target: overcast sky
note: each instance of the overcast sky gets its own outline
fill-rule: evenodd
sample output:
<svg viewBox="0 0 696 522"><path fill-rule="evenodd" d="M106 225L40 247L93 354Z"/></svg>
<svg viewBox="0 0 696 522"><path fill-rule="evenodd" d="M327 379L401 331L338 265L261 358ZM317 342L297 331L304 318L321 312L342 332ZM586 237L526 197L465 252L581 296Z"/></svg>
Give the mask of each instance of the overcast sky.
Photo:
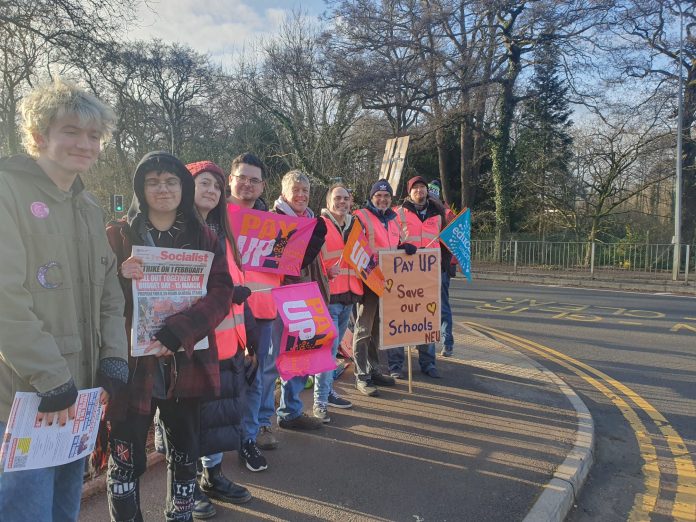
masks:
<svg viewBox="0 0 696 522"><path fill-rule="evenodd" d="M261 36L267 36L276 32L284 17L294 9L300 9L310 15L317 16L325 10L324 0L149 0L147 6L141 6L139 16L140 23L129 31L128 38L145 39L159 38L168 42L182 42L201 52L209 53L215 62L226 62L225 56L243 47L245 43Z"/></svg>

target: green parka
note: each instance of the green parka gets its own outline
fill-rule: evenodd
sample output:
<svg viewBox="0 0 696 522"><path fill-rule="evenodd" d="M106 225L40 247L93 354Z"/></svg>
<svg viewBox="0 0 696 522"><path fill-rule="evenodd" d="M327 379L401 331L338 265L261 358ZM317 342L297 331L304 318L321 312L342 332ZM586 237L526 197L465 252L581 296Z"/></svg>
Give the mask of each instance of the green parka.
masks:
<svg viewBox="0 0 696 522"><path fill-rule="evenodd" d="M103 211L78 177L68 194L59 189L30 156L19 155L0 160L0 421L7 422L15 391L48 392L66 384L72 378L78 389L96 386L97 369L103 358L127 359L127 342L123 316L124 300L118 281L115 257L106 240Z"/></svg>

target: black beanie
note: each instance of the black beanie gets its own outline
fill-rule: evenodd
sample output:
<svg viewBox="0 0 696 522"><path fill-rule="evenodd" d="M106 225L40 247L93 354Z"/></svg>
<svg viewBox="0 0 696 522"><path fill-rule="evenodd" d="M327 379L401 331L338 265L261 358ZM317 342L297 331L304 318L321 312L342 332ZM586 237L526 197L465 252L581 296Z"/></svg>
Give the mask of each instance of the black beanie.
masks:
<svg viewBox="0 0 696 522"><path fill-rule="evenodd" d="M385 191L389 193L393 198L393 191L391 186L386 179L381 179L374 183L370 191L370 200L376 192L381 191Z"/></svg>

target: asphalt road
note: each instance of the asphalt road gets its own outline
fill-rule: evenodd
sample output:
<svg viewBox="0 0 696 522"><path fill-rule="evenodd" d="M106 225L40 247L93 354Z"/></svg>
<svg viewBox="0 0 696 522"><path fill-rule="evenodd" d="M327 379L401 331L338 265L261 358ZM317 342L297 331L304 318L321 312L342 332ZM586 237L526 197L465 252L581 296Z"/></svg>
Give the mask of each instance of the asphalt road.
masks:
<svg viewBox="0 0 696 522"><path fill-rule="evenodd" d="M679 520L696 520L696 476L691 455L696 455L696 298L667 295L505 283L486 281L468 283L458 278L452 283L451 302L455 316L488 329L486 333L522 350L558 374L579 393L592 413L596 429L596 453L595 464L568 521Z"/></svg>

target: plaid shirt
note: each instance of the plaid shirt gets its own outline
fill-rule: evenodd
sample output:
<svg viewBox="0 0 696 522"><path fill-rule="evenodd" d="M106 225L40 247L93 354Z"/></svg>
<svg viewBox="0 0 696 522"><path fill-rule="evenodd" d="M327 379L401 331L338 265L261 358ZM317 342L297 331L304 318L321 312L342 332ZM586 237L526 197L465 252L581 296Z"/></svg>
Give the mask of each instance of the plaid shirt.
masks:
<svg viewBox="0 0 696 522"><path fill-rule="evenodd" d="M220 391L220 382L218 356L214 330L230 309L233 283L229 274L224 252L214 234L205 228L197 249L215 252L207 285L207 294L188 309L168 317L165 321L166 326L178 337L184 350L175 354L171 366L171 385L167 393L167 398L212 398L218 396ZM153 385L159 362L155 356L133 357L129 356L130 379L125 389L112 400L107 413L109 419L124 419L128 411L145 415L150 414ZM129 226L124 220L107 226L107 235L109 242L117 257L118 267L130 256L132 244L129 235ZM132 318L133 303L131 281L118 275L126 298L125 314L129 343ZM209 349L193 351L195 343L208 336Z"/></svg>

